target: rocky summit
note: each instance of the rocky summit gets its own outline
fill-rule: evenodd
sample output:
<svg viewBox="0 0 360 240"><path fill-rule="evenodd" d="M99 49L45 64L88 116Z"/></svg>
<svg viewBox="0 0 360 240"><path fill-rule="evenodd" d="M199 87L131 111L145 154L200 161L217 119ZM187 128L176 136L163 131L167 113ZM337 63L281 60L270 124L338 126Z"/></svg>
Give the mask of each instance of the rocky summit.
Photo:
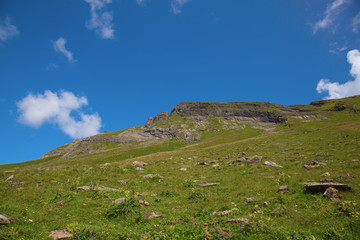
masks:
<svg viewBox="0 0 360 240"><path fill-rule="evenodd" d="M284 106L277 104L261 102L212 103L208 102L181 102L169 112L163 112L147 120L145 125L112 132L105 132L61 146L45 154L38 160L0 166L0 239L135 239L337 239L360 239L360 175L360 95L343 99L314 101L307 105Z"/></svg>

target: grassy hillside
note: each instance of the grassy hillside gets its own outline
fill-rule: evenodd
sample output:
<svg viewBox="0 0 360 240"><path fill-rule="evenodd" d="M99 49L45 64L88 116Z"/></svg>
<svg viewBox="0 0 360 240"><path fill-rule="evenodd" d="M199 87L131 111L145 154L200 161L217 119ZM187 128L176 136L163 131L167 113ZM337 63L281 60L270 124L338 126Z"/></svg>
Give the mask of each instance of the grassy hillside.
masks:
<svg viewBox="0 0 360 240"><path fill-rule="evenodd" d="M286 123L277 124L276 131L269 132L249 125L241 129L209 131L202 135L201 141L191 143L179 140L168 140L146 145L132 143L125 148L110 148L106 151L65 159L58 156L23 163L0 166L0 214L13 217L14 221L10 225L0 225L0 239L49 239L50 230L65 229L73 234L72 239L360 239L360 180L359 176L360 170L360 96L350 98L320 102L291 107L314 112L313 117L303 118L297 116L289 117ZM323 178L329 178L353 187L352 191L340 191L341 201L334 202L319 193L307 193L301 182L317 182ZM242 157L250 157L256 155L264 157L260 163L252 164L236 161ZM309 169L302 167L311 160L327 164L318 168ZM141 172L132 164L135 160L148 163ZM279 168L264 165L264 161L273 161L283 167ZM117 189L120 191L99 191L95 189L102 186ZM229 219L245 218L246 222L226 223ZM279 187L287 184L289 191L279 192ZM204 187L198 185L203 182L220 184ZM84 185L93 187L88 191L76 189ZM119 198L126 198L125 202L118 204L112 202ZM160 174L153 178L142 178L148 174ZM160 217L149 218L151 211ZM118 180L130 180L121 186ZM253 202L246 203L245 198L253 198ZM325 172L331 173L328 177L320 177ZM10 183L4 180L14 174ZM138 200L149 202L148 206ZM210 163L204 166L201 162ZM226 213L219 212L233 210Z"/></svg>

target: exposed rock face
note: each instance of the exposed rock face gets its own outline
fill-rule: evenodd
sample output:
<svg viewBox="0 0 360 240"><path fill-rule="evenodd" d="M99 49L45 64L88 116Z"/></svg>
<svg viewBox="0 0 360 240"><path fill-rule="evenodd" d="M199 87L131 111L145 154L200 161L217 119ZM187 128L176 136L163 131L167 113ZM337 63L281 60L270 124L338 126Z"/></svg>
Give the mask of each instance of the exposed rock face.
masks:
<svg viewBox="0 0 360 240"><path fill-rule="evenodd" d="M300 110L296 107L287 107L276 104L264 102L243 102L225 103L203 102L181 102L172 109L171 113L163 112L154 117L149 118L144 126L135 127L120 131L112 132L104 132L97 135L77 140L44 154L41 158L45 158L55 156L60 156L63 158L71 158L81 155L107 151L110 144L111 148L124 147L134 142L138 142L146 145L156 142L160 142L169 139L183 140L189 142L194 142L200 140L203 131L234 130L242 129L249 125L252 127L262 129L269 131L274 130L277 123L283 123L287 121L288 116L293 116L301 118L313 115L310 111Z"/></svg>

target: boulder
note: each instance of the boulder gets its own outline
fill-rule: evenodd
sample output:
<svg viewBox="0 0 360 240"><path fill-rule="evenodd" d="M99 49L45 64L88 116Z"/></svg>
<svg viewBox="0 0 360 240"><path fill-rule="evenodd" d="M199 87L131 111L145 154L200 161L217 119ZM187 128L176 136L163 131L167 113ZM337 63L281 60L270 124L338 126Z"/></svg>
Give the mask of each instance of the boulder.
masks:
<svg viewBox="0 0 360 240"><path fill-rule="evenodd" d="M64 239L71 238L73 237L71 233L70 233L65 230L55 230L50 232L49 237L53 239L53 240Z"/></svg>
<svg viewBox="0 0 360 240"><path fill-rule="evenodd" d="M260 163L262 161L262 157L260 156L255 155L255 156L250 157L248 158L242 157L236 160L239 162L243 162L253 164Z"/></svg>
<svg viewBox="0 0 360 240"><path fill-rule="evenodd" d="M161 217L161 214L157 214L154 212L148 212L144 213L144 219L148 219Z"/></svg>
<svg viewBox="0 0 360 240"><path fill-rule="evenodd" d="M307 192L324 192L327 188L331 187L342 191L349 191L353 189L349 186L345 184L331 182L323 183L317 183L313 182L311 183L300 183L298 184L304 185Z"/></svg>
<svg viewBox="0 0 360 240"><path fill-rule="evenodd" d="M7 182L11 181L14 177L14 175L12 175L8 177L5 181Z"/></svg>
<svg viewBox="0 0 360 240"><path fill-rule="evenodd" d="M228 223L243 223L247 224L249 222L249 218L238 218L234 219L231 219L226 222Z"/></svg>
<svg viewBox="0 0 360 240"><path fill-rule="evenodd" d="M150 178L151 179L155 177L163 178L161 175L157 174L146 174L148 175L144 175L143 178Z"/></svg>
<svg viewBox="0 0 360 240"><path fill-rule="evenodd" d="M328 165L325 163L314 161L310 161L310 163L306 164L304 164L304 168L316 168Z"/></svg>
<svg viewBox="0 0 360 240"><path fill-rule="evenodd" d="M5 216L0 214L0 225L5 225L10 224L11 220L10 222L10 218L6 217Z"/></svg>
<svg viewBox="0 0 360 240"><path fill-rule="evenodd" d="M134 166L139 167L143 167L149 165L147 163L138 161L135 161L131 164Z"/></svg>
<svg viewBox="0 0 360 240"><path fill-rule="evenodd" d="M144 205L148 206L151 204L142 198L137 201L141 204L145 204Z"/></svg>
<svg viewBox="0 0 360 240"><path fill-rule="evenodd" d="M275 167L277 167L281 168L283 167L279 165L274 162L270 161L265 161L264 165Z"/></svg>
<svg viewBox="0 0 360 240"><path fill-rule="evenodd" d="M329 198L333 201L340 201L339 191L337 189L330 187L328 188L327 188L323 195Z"/></svg>
<svg viewBox="0 0 360 240"><path fill-rule="evenodd" d="M112 202L115 204L119 204L125 201L125 198L119 198L117 199L116 199Z"/></svg>
<svg viewBox="0 0 360 240"><path fill-rule="evenodd" d="M127 179L123 180L120 180L116 182L120 185L123 185L127 183L128 182L130 181Z"/></svg>
<svg viewBox="0 0 360 240"><path fill-rule="evenodd" d="M283 185L285 186L280 186L278 190L278 192L288 192L289 190L287 185Z"/></svg>
<svg viewBox="0 0 360 240"><path fill-rule="evenodd" d="M213 183L203 182L198 185L202 187L211 186L218 185L221 183Z"/></svg>
<svg viewBox="0 0 360 240"><path fill-rule="evenodd" d="M239 209L232 209L230 210L221 211L217 212L215 210L212 214L214 217L215 215L222 216L226 216L233 212L233 211L237 211Z"/></svg>

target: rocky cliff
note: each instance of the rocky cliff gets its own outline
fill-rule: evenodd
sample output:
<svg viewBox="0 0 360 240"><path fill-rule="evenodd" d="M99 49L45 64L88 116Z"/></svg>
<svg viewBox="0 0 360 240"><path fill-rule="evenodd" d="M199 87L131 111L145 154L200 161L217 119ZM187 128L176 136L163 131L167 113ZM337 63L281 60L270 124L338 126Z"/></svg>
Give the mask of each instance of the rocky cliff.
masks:
<svg viewBox="0 0 360 240"><path fill-rule="evenodd" d="M109 149L125 147L130 144L150 144L170 139L191 142L200 140L204 132L233 130L242 129L246 127L258 128L267 131L275 130L276 124L285 123L290 116L297 117L308 117L313 114L309 111L301 110L295 107L287 107L277 104L262 102L242 102L226 103L204 102L181 102L172 109L171 113L163 112L154 117L149 118L145 125L115 132L106 132L93 136L82 139L80 139L44 154L41 158L62 155L63 158L70 158L75 156L109 150Z"/></svg>

